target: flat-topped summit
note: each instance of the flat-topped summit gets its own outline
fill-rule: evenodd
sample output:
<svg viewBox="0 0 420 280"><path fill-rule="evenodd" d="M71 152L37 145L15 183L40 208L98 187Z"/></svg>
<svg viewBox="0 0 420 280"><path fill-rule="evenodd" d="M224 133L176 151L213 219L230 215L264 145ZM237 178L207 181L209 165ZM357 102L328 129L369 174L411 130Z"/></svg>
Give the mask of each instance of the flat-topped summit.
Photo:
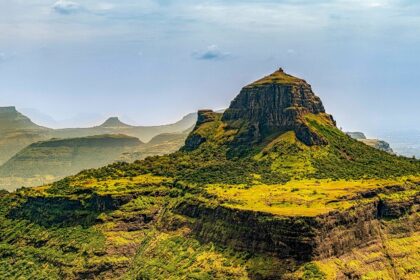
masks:
<svg viewBox="0 0 420 280"><path fill-rule="evenodd" d="M9 106L5 107L0 107L0 130L11 130L9 129L16 130L33 130L46 129L40 126L39 126L34 123L27 117L22 114L18 111L16 109L14 106Z"/></svg>
<svg viewBox="0 0 420 280"><path fill-rule="evenodd" d="M279 67L279 69L271 74L260 79L246 86L245 88L250 87L265 86L263 85L273 84L294 85L302 83L306 83L304 80L285 73L283 69Z"/></svg>
<svg viewBox="0 0 420 280"><path fill-rule="evenodd" d="M16 113L17 111L15 106L6 106L4 107L0 107L0 114L9 113Z"/></svg>
<svg viewBox="0 0 420 280"><path fill-rule="evenodd" d="M331 124L335 125L332 117L326 114L324 107L320 98L314 94L310 85L302 79L286 74L281 68L270 75L269 75L243 88L237 97L232 101L230 106L224 113L222 117L222 121L227 122L229 126L239 131L235 142L242 143L247 145L260 143L267 137L289 131L294 131L298 139L307 145L321 145L326 143L324 139L311 130L305 121L305 116L309 114L318 115L320 114L325 115Z"/></svg>
<svg viewBox="0 0 420 280"><path fill-rule="evenodd" d="M128 127L126 128L133 127L120 121L121 120L117 117L109 117L104 123L100 125L100 127L105 128L119 128Z"/></svg>

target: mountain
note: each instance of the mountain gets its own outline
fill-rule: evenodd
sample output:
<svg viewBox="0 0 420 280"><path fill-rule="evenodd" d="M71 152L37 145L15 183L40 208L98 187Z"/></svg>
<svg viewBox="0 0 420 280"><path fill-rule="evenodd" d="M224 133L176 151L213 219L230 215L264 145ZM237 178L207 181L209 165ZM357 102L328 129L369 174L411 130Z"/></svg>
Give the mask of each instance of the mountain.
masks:
<svg viewBox="0 0 420 280"><path fill-rule="evenodd" d="M144 159L150 156L163 155L173 153L179 150L184 145L185 141L188 136L190 129L186 131L181 133L166 133L160 134L154 137L147 143L141 146L137 149L135 151L131 151L122 155L120 159L122 161L129 162L133 162L137 160Z"/></svg>
<svg viewBox="0 0 420 280"><path fill-rule="evenodd" d="M192 113L185 116L178 122L171 124L156 126L134 126L123 123L116 117L112 117L108 119L102 124L98 126L87 128L76 128L58 129L54 131L55 137L64 138L83 137L104 134L122 134L138 138L143 142L148 142L155 136L164 133L178 133L186 130L192 127L195 122L197 114L196 113Z"/></svg>
<svg viewBox="0 0 420 280"><path fill-rule="evenodd" d="M14 155L16 152L30 144L43 139L50 133L50 129L36 125L28 118L17 111L15 107L0 107L0 164L1 164Z"/></svg>
<svg viewBox="0 0 420 280"><path fill-rule="evenodd" d="M305 81L280 70L243 88L223 114L201 109L195 126L188 136L181 150L168 155L150 157L130 164L121 162L97 169L91 169L48 185L0 195L0 274L6 278L59 279L416 279L418 268L418 245L419 240L418 199L420 184L420 161L399 157L377 150L351 138L336 127L333 117L326 113L321 101Z"/></svg>
<svg viewBox="0 0 420 280"><path fill-rule="evenodd" d="M347 136L348 135L354 139L358 140L363 143L374 148L393 154L394 152L389 143L385 141L377 139L367 139L367 137L361 132L346 132Z"/></svg>
<svg viewBox="0 0 420 280"><path fill-rule="evenodd" d="M87 128L78 128L52 129L36 125L28 118L17 111L15 107L0 107L0 165L3 164L18 152L30 144L40 141L44 141L53 138L76 138L109 134L122 134L138 138L144 142L148 142L155 136L164 133L181 133L194 125L197 115L196 113L188 114L176 123L158 126L133 126L123 123L116 117L112 117L108 119L101 125Z"/></svg>
<svg viewBox="0 0 420 280"><path fill-rule="evenodd" d="M123 153L133 151L144 144L136 138L123 135L99 135L81 138L55 139L33 143L19 152L4 164L0 168L0 181L6 189L15 189L21 186L34 186L53 181L69 175L75 174L84 169L99 167L117 161Z"/></svg>
<svg viewBox="0 0 420 280"><path fill-rule="evenodd" d="M0 107L0 133L7 133L10 131L20 130L33 131L37 131L46 130L46 128L39 126L35 124L28 118L17 111L15 107Z"/></svg>
<svg viewBox="0 0 420 280"><path fill-rule="evenodd" d="M105 128L119 129L124 128L131 128L134 126L131 126L120 121L118 117L110 117L102 124L98 127Z"/></svg>

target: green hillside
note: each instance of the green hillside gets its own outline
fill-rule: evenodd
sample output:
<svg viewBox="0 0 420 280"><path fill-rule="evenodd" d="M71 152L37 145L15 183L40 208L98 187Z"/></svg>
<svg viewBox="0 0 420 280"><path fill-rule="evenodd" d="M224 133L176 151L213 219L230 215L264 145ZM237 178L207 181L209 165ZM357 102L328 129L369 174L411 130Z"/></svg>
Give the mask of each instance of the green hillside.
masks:
<svg viewBox="0 0 420 280"><path fill-rule="evenodd" d="M143 142L148 142L154 137L160 134L171 133L182 133L191 128L194 124L196 120L196 113L186 115L179 121L171 124L152 126L135 126L124 124L116 117L112 117L108 119L102 124L98 126L83 128L52 129L39 126L34 123L27 117L18 112L15 107L0 107L0 165L4 163L27 146L39 141L46 141L52 138L58 138L62 139L88 137L90 136L110 134L122 134L138 138Z"/></svg>
<svg viewBox="0 0 420 280"><path fill-rule="evenodd" d="M49 133L50 129L36 125L28 118L17 111L15 107L0 107L0 165L10 158L18 151L30 144L45 139Z"/></svg>
<svg viewBox="0 0 420 280"><path fill-rule="evenodd" d="M123 135L98 135L82 138L58 139L53 139L34 143L23 149L0 167L0 182L2 182L10 189L22 186L32 186L37 185L66 176L77 173L83 169L99 167L117 161L123 153L135 150L144 144L136 138Z"/></svg>
<svg viewBox="0 0 420 280"><path fill-rule="evenodd" d="M337 128L334 119L326 113L321 101L305 81L287 74L280 70L243 88L224 113L217 113L207 110L199 111L197 123L180 151L167 155L150 157L130 164L121 162L97 169L90 169L48 185L0 195L0 278L33 279L419 279L419 238L418 200L420 185L420 162L379 151L351 138Z"/></svg>

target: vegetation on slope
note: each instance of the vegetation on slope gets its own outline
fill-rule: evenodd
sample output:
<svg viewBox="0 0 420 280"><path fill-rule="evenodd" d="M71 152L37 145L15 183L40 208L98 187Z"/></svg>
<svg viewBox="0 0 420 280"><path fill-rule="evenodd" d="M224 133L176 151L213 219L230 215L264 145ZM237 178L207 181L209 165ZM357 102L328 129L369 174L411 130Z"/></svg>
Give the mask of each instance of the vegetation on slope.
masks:
<svg viewBox="0 0 420 280"><path fill-rule="evenodd" d="M247 114L247 107L229 111L229 118L226 122L221 115L208 111L200 112L196 126L187 139L184 149L169 155L151 157L130 164L121 162L97 169L91 169L51 184L31 189L21 189L14 193L0 193L0 278L19 277L23 279L87 279L310 279L416 279L418 272L416 243L418 245L418 198L420 183L420 161L398 157L376 150L352 139L336 128L333 119L324 112L321 102L299 78L297 85L289 81L281 71L279 79L258 81L265 90L263 94L272 97L274 86L286 86L280 91L294 98L293 108L277 108L275 114L262 108L255 108L258 114L240 120L236 114ZM255 116L267 119L278 119L279 123L273 122L264 133L259 133L258 120ZM236 146L238 138L252 140L252 144ZM286 128L272 131L284 121ZM277 104L290 104L288 98ZM254 92L246 91L247 96L255 96Z"/></svg>
<svg viewBox="0 0 420 280"><path fill-rule="evenodd" d="M172 154L159 157L150 157L132 164L117 164L94 170L84 172L80 177L92 177L105 178L115 176L133 176L150 173L156 175L176 178L180 180L198 184L220 183L225 184L248 184L253 182L256 175L262 184L275 184L284 183L293 179L345 179L352 180L385 178L395 178L408 175L420 174L420 161L392 155L367 146L351 138L331 124L327 119L321 116L307 115L306 119L311 128L318 133L328 141L328 145L322 146L306 146L297 139L292 132L284 133L276 137L271 138L250 150L248 156L232 158L228 156L229 144L237 131L228 129L220 119L220 115L215 113L215 119L196 127L189 137L199 139L205 139L196 150L188 151L180 151Z"/></svg>

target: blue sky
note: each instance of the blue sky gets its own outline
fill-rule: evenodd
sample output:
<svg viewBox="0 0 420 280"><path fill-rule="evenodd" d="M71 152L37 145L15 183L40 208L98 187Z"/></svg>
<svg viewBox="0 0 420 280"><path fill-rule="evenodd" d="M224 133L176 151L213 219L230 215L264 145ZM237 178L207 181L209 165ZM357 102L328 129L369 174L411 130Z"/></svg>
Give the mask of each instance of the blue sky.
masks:
<svg viewBox="0 0 420 280"><path fill-rule="evenodd" d="M238 93L241 87L281 66L288 72L306 79L324 102L328 112L334 115L339 125L348 130L361 130L372 133L378 129L418 129L420 120L420 90L418 85L420 64L420 1L396 0L342 0L332 1L286 0L270 1L232 0L228 1L174 0L98 0L59 0L0 0L0 106L14 105L32 114L36 118L41 112L57 120L73 120L72 124L82 126L97 122L110 115L116 115L133 124L156 124L170 122L200 108L225 108Z"/></svg>

